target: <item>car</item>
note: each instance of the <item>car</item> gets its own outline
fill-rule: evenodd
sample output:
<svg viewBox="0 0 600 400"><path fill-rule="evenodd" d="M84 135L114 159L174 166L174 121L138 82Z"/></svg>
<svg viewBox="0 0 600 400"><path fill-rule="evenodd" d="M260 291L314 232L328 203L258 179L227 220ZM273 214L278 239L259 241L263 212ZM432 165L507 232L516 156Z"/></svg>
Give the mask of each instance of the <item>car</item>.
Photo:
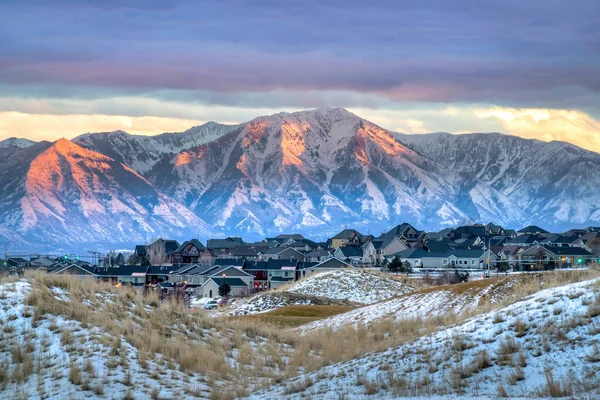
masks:
<svg viewBox="0 0 600 400"><path fill-rule="evenodd" d="M209 300L204 306L205 309L208 310L212 310L218 308L219 304L220 303L216 300Z"/></svg>
<svg viewBox="0 0 600 400"><path fill-rule="evenodd" d="M222 307L233 304L235 302L235 298L224 298L219 302L219 306L223 306Z"/></svg>

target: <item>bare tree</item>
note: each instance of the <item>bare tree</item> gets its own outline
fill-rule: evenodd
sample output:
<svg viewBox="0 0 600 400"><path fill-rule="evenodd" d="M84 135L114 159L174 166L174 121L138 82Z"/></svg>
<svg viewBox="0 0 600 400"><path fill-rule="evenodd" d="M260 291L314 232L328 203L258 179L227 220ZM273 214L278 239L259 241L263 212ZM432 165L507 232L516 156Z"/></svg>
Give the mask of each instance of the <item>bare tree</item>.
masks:
<svg viewBox="0 0 600 400"><path fill-rule="evenodd" d="M158 239L148 246L147 251L147 256L149 261L151 265L160 265L166 263L168 260L168 256L165 249L165 243L163 239Z"/></svg>
<svg viewBox="0 0 600 400"><path fill-rule="evenodd" d="M591 253L597 256L599 256L600 254L600 238L594 238L588 242L587 247L590 249Z"/></svg>
<svg viewBox="0 0 600 400"><path fill-rule="evenodd" d="M212 266L214 264L215 258L208 250L206 250L201 252L199 257L198 260L201 265L208 265Z"/></svg>

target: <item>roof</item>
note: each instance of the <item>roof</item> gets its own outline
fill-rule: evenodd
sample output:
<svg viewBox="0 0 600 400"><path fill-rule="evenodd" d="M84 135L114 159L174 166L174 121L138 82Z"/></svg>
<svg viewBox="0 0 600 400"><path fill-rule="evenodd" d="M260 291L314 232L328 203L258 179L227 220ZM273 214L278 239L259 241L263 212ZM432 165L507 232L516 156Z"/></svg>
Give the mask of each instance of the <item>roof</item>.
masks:
<svg viewBox="0 0 600 400"><path fill-rule="evenodd" d="M136 245L135 248L134 253L139 256L144 256L147 254L147 250L148 246L142 245Z"/></svg>
<svg viewBox="0 0 600 400"><path fill-rule="evenodd" d="M96 267L93 274L100 276L130 276L134 274L146 274L148 270L148 266L126 265L127 266L107 267Z"/></svg>
<svg viewBox="0 0 600 400"><path fill-rule="evenodd" d="M292 266L296 267L298 265L298 261L294 259L293 260L285 259L282 260L278 259L269 259L267 263L267 269L272 270L281 270L282 267L287 267Z"/></svg>
<svg viewBox="0 0 600 400"><path fill-rule="evenodd" d="M271 276L270 281L275 282L286 282L293 281L294 279L294 277L272 277Z"/></svg>
<svg viewBox="0 0 600 400"><path fill-rule="evenodd" d="M231 287L248 287L248 284L241 279L239 278L209 278L202 286L206 285L206 284L210 281L214 282L217 286L221 286L225 283L229 285Z"/></svg>
<svg viewBox="0 0 600 400"><path fill-rule="evenodd" d="M224 239L208 239L206 247L208 249L219 249L224 248L231 249L236 247L244 243L242 238L236 237L229 237Z"/></svg>
<svg viewBox="0 0 600 400"><path fill-rule="evenodd" d="M246 271L249 270L265 270L269 268L267 266L268 262L266 261L257 261L253 262L246 262L242 270Z"/></svg>
<svg viewBox="0 0 600 400"><path fill-rule="evenodd" d="M298 264L298 269L302 270L305 269L310 269L314 267L320 263L318 262L302 262Z"/></svg>
<svg viewBox="0 0 600 400"><path fill-rule="evenodd" d="M214 264L216 266L230 266L243 267L245 260L243 259L223 258L219 258L215 259Z"/></svg>
<svg viewBox="0 0 600 400"><path fill-rule="evenodd" d="M394 237L385 237L387 238L380 239L376 239L371 241L375 249L382 249L388 246L394 239Z"/></svg>
<svg viewBox="0 0 600 400"><path fill-rule="evenodd" d="M205 246L197 239L191 239L193 240L186 241L177 248L174 252L176 253L180 253L184 250L187 245L191 244L195 247L200 251L202 251L206 250Z"/></svg>
<svg viewBox="0 0 600 400"><path fill-rule="evenodd" d="M518 233L538 233L536 232L543 233L549 233L549 232L539 227L534 225L530 225L519 230Z"/></svg>
<svg viewBox="0 0 600 400"><path fill-rule="evenodd" d="M555 246L541 245L545 248L551 252L556 255L575 256L586 256L584 257L594 256L590 252L582 248L576 247L563 246L557 247L559 246Z"/></svg>
<svg viewBox="0 0 600 400"><path fill-rule="evenodd" d="M305 254L305 257L320 257L332 255L331 254L329 250L314 250Z"/></svg>
<svg viewBox="0 0 600 400"><path fill-rule="evenodd" d="M275 239L289 239L300 240L305 239L303 235L299 234L282 234L275 236L274 240Z"/></svg>
<svg viewBox="0 0 600 400"><path fill-rule="evenodd" d="M364 252L362 248L355 246L344 246L337 249L342 253L343 257L349 258L347 257L362 257ZM307 256L309 256L308 253Z"/></svg>
<svg viewBox="0 0 600 400"><path fill-rule="evenodd" d="M359 232L353 229L345 229L340 232L331 238L334 239L349 239L355 236L357 236L361 239L363 235Z"/></svg>
<svg viewBox="0 0 600 400"><path fill-rule="evenodd" d="M407 249L394 254L391 256L397 256L400 258L447 258L453 256L460 258L479 258L484 255L486 251L482 249L467 249L461 248L453 249L449 249L443 252L429 252L421 248L410 248L412 249Z"/></svg>
<svg viewBox="0 0 600 400"><path fill-rule="evenodd" d="M535 244L535 242L542 243L542 242L546 242L550 241L544 236L539 235L525 234L526 235L521 235L513 239L511 239L505 242L505 245L520 244Z"/></svg>
<svg viewBox="0 0 600 400"><path fill-rule="evenodd" d="M172 265L168 266L148 266L147 269L147 274L150 275L158 275L169 274L173 271L179 269L179 265Z"/></svg>
<svg viewBox="0 0 600 400"><path fill-rule="evenodd" d="M397 225L389 231L381 235L381 237L398 237L403 236L404 232L408 229L412 229L417 235L421 233L411 225L408 223L403 223L398 225Z"/></svg>

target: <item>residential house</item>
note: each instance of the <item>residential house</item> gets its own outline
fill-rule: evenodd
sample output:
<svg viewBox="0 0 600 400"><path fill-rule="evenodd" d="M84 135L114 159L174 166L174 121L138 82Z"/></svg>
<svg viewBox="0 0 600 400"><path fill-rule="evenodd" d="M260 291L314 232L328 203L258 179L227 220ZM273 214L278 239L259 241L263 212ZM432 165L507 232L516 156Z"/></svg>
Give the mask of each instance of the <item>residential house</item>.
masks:
<svg viewBox="0 0 600 400"><path fill-rule="evenodd" d="M343 246L354 245L360 245L364 243L364 236L359 232L355 230L351 229L345 229L331 238L331 248L336 249Z"/></svg>
<svg viewBox="0 0 600 400"><path fill-rule="evenodd" d="M555 246L538 244L525 249L520 255L520 262L521 266L530 269L547 269L548 267L571 266L583 265L594 260L594 256L588 251L582 248L566 246Z"/></svg>
<svg viewBox="0 0 600 400"><path fill-rule="evenodd" d="M415 268L438 270L441 269L465 269L469 270L480 269L485 269L488 257L491 266L495 265L496 255L483 249L449 249L444 252L430 252L420 248L411 248L392 255L397 257L403 262L407 261Z"/></svg>
<svg viewBox="0 0 600 400"><path fill-rule="evenodd" d="M386 255L397 253L408 248L408 245L398 237L385 237L380 239L374 239L367 242L363 247L363 261L365 264L376 265L380 265Z"/></svg>
<svg viewBox="0 0 600 400"><path fill-rule="evenodd" d="M334 253L334 257L341 260L353 265L358 265L363 263L364 251L362 247L354 246L344 246L338 248Z"/></svg>
<svg viewBox="0 0 600 400"><path fill-rule="evenodd" d="M298 267L298 259L276 259L270 258L267 263L268 279L270 288L277 288L285 284L292 282L296 279L296 271Z"/></svg>
<svg viewBox="0 0 600 400"><path fill-rule="evenodd" d="M314 250L304 254L304 260L308 262L319 262L323 261L332 257L331 251L327 250ZM350 247L355 247L353 246L347 246ZM341 249L340 247L338 250Z"/></svg>
<svg viewBox="0 0 600 400"><path fill-rule="evenodd" d="M266 261L253 261L251 262L246 262L243 267L243 271L244 271L250 274L254 277L254 288L259 290L268 289L269 285L268 262Z"/></svg>
<svg viewBox="0 0 600 400"><path fill-rule="evenodd" d="M506 245L516 245L525 247L532 246L539 244L550 244L551 240L544 236L537 234L522 234L514 238L503 243Z"/></svg>
<svg viewBox="0 0 600 400"><path fill-rule="evenodd" d="M292 248L284 247L276 247L274 248L270 248L263 251L259 252L259 256L261 260L266 261L272 259L278 260L281 259L291 259L299 261L304 261L304 254L297 250Z"/></svg>
<svg viewBox="0 0 600 400"><path fill-rule="evenodd" d="M525 227L517 231L517 236L526 235L545 235L551 233L539 227L534 225L530 225L530 226Z"/></svg>
<svg viewBox="0 0 600 400"><path fill-rule="evenodd" d="M197 263L206 251L205 247L200 241L196 239L192 239L181 244L171 255L172 263Z"/></svg>
<svg viewBox="0 0 600 400"><path fill-rule="evenodd" d="M229 237L224 239L209 239L207 242L206 249L215 257L228 257L231 250L236 247L244 245L243 239L239 237Z"/></svg>

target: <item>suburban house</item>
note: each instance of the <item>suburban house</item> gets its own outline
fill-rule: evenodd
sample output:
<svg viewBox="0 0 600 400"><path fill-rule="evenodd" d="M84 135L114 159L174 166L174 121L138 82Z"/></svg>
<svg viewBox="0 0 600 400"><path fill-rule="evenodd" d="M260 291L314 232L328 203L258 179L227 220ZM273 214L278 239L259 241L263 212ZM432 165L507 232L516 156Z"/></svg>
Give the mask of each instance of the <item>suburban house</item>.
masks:
<svg viewBox="0 0 600 400"><path fill-rule="evenodd" d="M409 261L413 268L432 269L483 269L486 265L486 260L489 253L489 261L492 268L495 265L496 255L483 249L449 249L445 252L439 253L433 252L429 252L421 248L411 248L389 256L397 257L403 262Z"/></svg>
<svg viewBox="0 0 600 400"><path fill-rule="evenodd" d="M259 256L261 260L266 261L272 259L278 260L281 259L291 259L299 261L304 261L304 254L297 250L292 248L286 247L276 247L274 248L269 248L263 251L259 252Z"/></svg>
<svg viewBox="0 0 600 400"><path fill-rule="evenodd" d="M230 286L230 291L229 295L234 296L243 296L248 294L250 289L254 285L250 285L240 278L227 278L221 279L212 277L207 280L198 288L193 291L197 297L201 297L212 298L218 295L219 291L219 287L225 283Z"/></svg>
<svg viewBox="0 0 600 400"><path fill-rule="evenodd" d="M515 245L527 247L532 246L539 244L551 244L551 240L546 237L539 234L519 234L516 238L509 240L504 243L506 245Z"/></svg>
<svg viewBox="0 0 600 400"><path fill-rule="evenodd" d="M358 265L363 263L363 248L356 246L346 246L340 247L334 252L334 257L344 261L353 265Z"/></svg>
<svg viewBox="0 0 600 400"><path fill-rule="evenodd" d="M345 229L339 233L331 238L331 248L336 249L343 246L353 245L357 246L364 243L364 236L356 230L350 229Z"/></svg>
<svg viewBox="0 0 600 400"><path fill-rule="evenodd" d="M196 263L200 261L201 256L206 250L205 246L197 239L193 239L182 244L171 254L172 263Z"/></svg>
<svg viewBox="0 0 600 400"><path fill-rule="evenodd" d="M534 225L530 225L517 231L517 236L526 235L544 235L549 234L549 232L539 227Z"/></svg>
<svg viewBox="0 0 600 400"><path fill-rule="evenodd" d="M268 261L253 261L251 262L246 262L242 270L254 276L254 289L269 289Z"/></svg>
<svg viewBox="0 0 600 400"><path fill-rule="evenodd" d="M525 249L520 255L520 263L523 267L528 266L532 269L538 269L542 266L546 267L549 266L557 267L562 266L583 265L595 259L593 254L583 248L566 246L552 246L539 244Z"/></svg>
<svg viewBox="0 0 600 400"><path fill-rule="evenodd" d="M375 265L379 265L383 260L386 255L398 253L409 248L407 244L398 237L386 237L379 239L374 239L367 242L363 247L363 262L366 264Z"/></svg>
<svg viewBox="0 0 600 400"><path fill-rule="evenodd" d="M272 258L267 261L267 268L269 288L277 288L287 283L293 282L296 278L296 272L298 265L298 259L274 259Z"/></svg>
<svg viewBox="0 0 600 400"><path fill-rule="evenodd" d="M304 260L308 262L320 262L332 257L331 251L327 250L314 250L309 252L304 255Z"/></svg>
<svg viewBox="0 0 600 400"><path fill-rule="evenodd" d="M234 292L232 285L232 294L237 295L242 293L247 295L254 287L254 276L237 266L231 265L194 265L192 266L184 266L172 272L169 276L169 280L177 285L183 285L187 288L191 289L198 297L212 297L217 296L217 292L212 285L204 286L210 279L217 285L217 289L223 282L229 283L228 279L239 279L244 283L244 287L240 286L237 280L229 281L233 284L237 284Z"/></svg>
<svg viewBox="0 0 600 400"><path fill-rule="evenodd" d="M215 257L228 257L230 251L234 248L239 246L244 245L243 239L239 237L230 237L223 239L209 239L207 242L206 249Z"/></svg>

